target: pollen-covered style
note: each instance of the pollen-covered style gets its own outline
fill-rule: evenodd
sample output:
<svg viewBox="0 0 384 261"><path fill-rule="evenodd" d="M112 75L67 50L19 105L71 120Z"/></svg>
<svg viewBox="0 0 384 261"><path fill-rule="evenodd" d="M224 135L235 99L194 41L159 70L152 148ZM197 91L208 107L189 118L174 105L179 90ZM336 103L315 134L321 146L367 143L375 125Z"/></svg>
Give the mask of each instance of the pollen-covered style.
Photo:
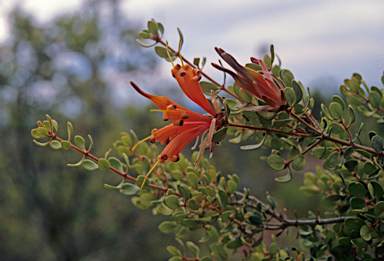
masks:
<svg viewBox="0 0 384 261"><path fill-rule="evenodd" d="M196 113L181 106L166 97L162 96L151 95L142 91L137 85L132 82L130 83L138 93L151 100L160 110L153 110L163 112L163 119L172 123L160 129L153 129L150 137L148 137L152 143L159 142L164 145L167 145L158 157L158 162L162 163L168 160L175 162L179 160L179 154L185 146L200 135L203 134L200 146L199 155L196 164L197 167L205 148L210 147L212 153L214 145L211 141L215 131L222 127L224 120L225 112L220 110L219 103L212 92L211 105L202 92L199 82L201 77L199 69L193 69L188 65L176 65L172 70L172 75L175 77L184 93L193 101L206 111L208 115L203 115Z"/></svg>
<svg viewBox="0 0 384 261"><path fill-rule="evenodd" d="M229 54L219 48L214 48L218 53L237 73L237 74L216 64L211 64L216 68L225 72L231 75L239 86L257 98L257 99L266 103L265 105L243 108L243 110L264 111L279 111L287 105L284 94L284 86L268 69L262 60L254 58L250 58L252 62L261 66L262 70L258 71L242 66Z"/></svg>

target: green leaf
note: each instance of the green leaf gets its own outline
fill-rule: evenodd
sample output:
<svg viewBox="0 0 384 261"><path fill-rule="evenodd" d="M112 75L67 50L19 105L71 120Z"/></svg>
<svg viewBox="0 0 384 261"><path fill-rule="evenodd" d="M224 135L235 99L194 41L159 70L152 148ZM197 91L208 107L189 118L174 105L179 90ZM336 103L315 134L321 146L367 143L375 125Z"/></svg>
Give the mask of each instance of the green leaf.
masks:
<svg viewBox="0 0 384 261"><path fill-rule="evenodd" d="M298 83L294 80L292 80L291 84L293 89L295 93L296 99L295 104L296 104L302 100L303 96L303 92L299 84L300 83Z"/></svg>
<svg viewBox="0 0 384 261"><path fill-rule="evenodd" d="M39 142L35 140L32 141L36 144L36 145L44 147L45 146L49 144L50 142L50 141L43 143Z"/></svg>
<svg viewBox="0 0 384 261"><path fill-rule="evenodd" d="M294 91L293 88L289 87L286 87L284 90L284 92L285 98L289 106L293 106L295 104L296 100L296 96Z"/></svg>
<svg viewBox="0 0 384 261"><path fill-rule="evenodd" d="M56 140L53 140L50 142L50 146L54 149L61 149L61 143L60 142Z"/></svg>
<svg viewBox="0 0 384 261"><path fill-rule="evenodd" d="M228 128L229 127L225 127L215 132L212 138L212 142L215 143L221 142L226 136Z"/></svg>
<svg viewBox="0 0 384 261"><path fill-rule="evenodd" d="M373 149L377 152L382 152L384 144L382 138L380 136L376 135L371 139Z"/></svg>
<svg viewBox="0 0 384 261"><path fill-rule="evenodd" d="M200 86L204 94L205 93L207 95L211 95L211 90L213 90L216 94L219 90L218 86L210 82L202 81L200 82Z"/></svg>
<svg viewBox="0 0 384 261"><path fill-rule="evenodd" d="M229 200L227 193L223 190L220 189L218 193L219 194L219 198L221 202L222 208L224 208L227 204L228 206Z"/></svg>
<svg viewBox="0 0 384 261"><path fill-rule="evenodd" d="M326 166L330 169L332 169L336 168L339 164L341 159L339 152L335 151L328 156L328 157L324 164Z"/></svg>
<svg viewBox="0 0 384 261"><path fill-rule="evenodd" d="M177 226L177 223L173 221L166 221L162 223L158 226L158 227L161 232L166 234L169 233L173 232Z"/></svg>
<svg viewBox="0 0 384 261"><path fill-rule="evenodd" d="M165 198L164 202L166 206L173 210L177 209L179 206L179 198L175 195L170 195Z"/></svg>
<svg viewBox="0 0 384 261"><path fill-rule="evenodd" d="M199 180L197 176L195 175L197 174L192 173L188 173L187 176L187 180L190 185L192 188L196 188L198 186L199 182Z"/></svg>
<svg viewBox="0 0 384 261"><path fill-rule="evenodd" d="M242 246L243 245L241 241L239 240L232 240L225 246L229 249L236 249Z"/></svg>
<svg viewBox="0 0 384 261"><path fill-rule="evenodd" d="M286 183L292 180L292 175L290 170L287 171L289 172L285 175L280 177L275 178L275 181L282 183Z"/></svg>
<svg viewBox="0 0 384 261"><path fill-rule="evenodd" d="M267 158L267 162L270 167L275 170L281 170L285 168L285 163L282 157L276 154L272 154Z"/></svg>
<svg viewBox="0 0 384 261"><path fill-rule="evenodd" d="M46 128L42 127L38 127L36 130L36 133L39 138L44 138L49 136L48 131Z"/></svg>
<svg viewBox="0 0 384 261"><path fill-rule="evenodd" d="M155 35L158 35L158 32L159 28L157 23L153 20L149 21L148 22L148 28L149 32Z"/></svg>
<svg viewBox="0 0 384 261"><path fill-rule="evenodd" d="M145 30L147 31L143 31L139 33L139 37L143 39L150 39L150 35L149 31Z"/></svg>
<svg viewBox="0 0 384 261"><path fill-rule="evenodd" d="M101 171L103 171L107 170L110 166L110 165L109 161L103 158L100 158L98 162L98 166Z"/></svg>
<svg viewBox="0 0 384 261"><path fill-rule="evenodd" d="M169 253L173 256L175 257L182 256L181 252L175 247L173 246L167 246L166 248ZM180 260L182 261L181 257Z"/></svg>
<svg viewBox="0 0 384 261"><path fill-rule="evenodd" d="M370 175L374 173L378 170L378 167L373 164L372 162L368 161L364 163L363 167L364 173L367 173L365 174Z"/></svg>
<svg viewBox="0 0 384 261"><path fill-rule="evenodd" d="M235 192L237 188L237 184L232 180L228 180L227 188L229 193L231 194Z"/></svg>
<svg viewBox="0 0 384 261"><path fill-rule="evenodd" d="M332 102L329 107L329 110L332 117L336 120L338 120L342 118L343 111L342 107L339 103L335 102Z"/></svg>
<svg viewBox="0 0 384 261"><path fill-rule="evenodd" d="M65 140L61 142L61 146L63 149L64 150L68 150L71 146L71 142L67 141L66 142Z"/></svg>
<svg viewBox="0 0 384 261"><path fill-rule="evenodd" d="M85 150L85 142L84 138L78 135L76 135L75 138L75 142L76 146L83 150Z"/></svg>
<svg viewBox="0 0 384 261"><path fill-rule="evenodd" d="M321 104L321 107L322 111L328 120L333 120L333 119L327 108L324 104Z"/></svg>
<svg viewBox="0 0 384 261"><path fill-rule="evenodd" d="M349 104L354 108L358 107L362 105L364 105L365 102L363 98L357 95L352 95L354 96L347 96L346 101L347 99L348 104Z"/></svg>
<svg viewBox="0 0 384 261"><path fill-rule="evenodd" d="M250 93L245 90L241 88L239 91L239 96L244 102L249 103L252 101L252 97Z"/></svg>
<svg viewBox="0 0 384 261"><path fill-rule="evenodd" d="M305 167L305 161L304 156L300 155L299 155L295 157L292 163L292 167L296 170L299 171L304 169Z"/></svg>
<svg viewBox="0 0 384 261"><path fill-rule="evenodd" d="M110 157L109 159L108 157L108 160L110 164L110 166L116 169L121 172L123 172L123 169L122 164L119 159L118 159L114 157Z"/></svg>
<svg viewBox="0 0 384 261"><path fill-rule="evenodd" d="M181 195L184 199L186 201L188 201L191 197L191 193L189 189L186 185L182 184L178 184L180 185L177 185L178 190Z"/></svg>
<svg viewBox="0 0 384 261"><path fill-rule="evenodd" d="M293 73L288 70L284 69L280 71L280 77L284 83L286 87L287 86L291 86L291 83L294 78Z"/></svg>
<svg viewBox="0 0 384 261"><path fill-rule="evenodd" d="M121 189L117 186L113 186L108 184L104 184L104 188L111 190L118 190Z"/></svg>
<svg viewBox="0 0 384 261"><path fill-rule="evenodd" d="M245 150L252 150L261 148L264 144L266 140L267 135L264 135L264 137L261 142L257 144L247 145L241 146L240 149Z"/></svg>
<svg viewBox="0 0 384 261"><path fill-rule="evenodd" d="M350 200L350 204L353 210L354 209L361 209L367 206L366 205L366 204L364 199L355 197L352 197Z"/></svg>
<svg viewBox="0 0 384 261"><path fill-rule="evenodd" d="M351 124L355 122L356 118L356 116L355 111L351 105L348 105L349 119L350 123L348 124Z"/></svg>
<svg viewBox="0 0 384 261"><path fill-rule="evenodd" d="M348 190L352 196L360 198L364 198L366 194L366 189L363 184L362 184L359 182L353 182L349 184L348 189Z"/></svg>
<svg viewBox="0 0 384 261"><path fill-rule="evenodd" d="M183 35L180 29L178 28L177 28L179 35L179 46L180 50L181 50L184 40Z"/></svg>
<svg viewBox="0 0 384 261"><path fill-rule="evenodd" d="M375 206L374 210L374 214L377 216L379 216L383 213L384 209L384 201L382 201L378 202Z"/></svg>
<svg viewBox="0 0 384 261"><path fill-rule="evenodd" d="M140 187L136 186L135 184L127 183L123 183L121 187L120 192L125 195L134 195L140 191Z"/></svg>
<svg viewBox="0 0 384 261"><path fill-rule="evenodd" d="M368 98L369 100L370 105L375 109L379 107L381 102L382 97L376 92L372 91L369 94Z"/></svg>
<svg viewBox="0 0 384 261"><path fill-rule="evenodd" d="M345 103L341 97L337 95L333 95L332 98L332 102L335 102L341 105L342 109L342 111L344 111L346 106Z"/></svg>
<svg viewBox="0 0 384 261"><path fill-rule="evenodd" d="M84 159L81 164L85 169L89 170L93 170L98 169L98 167L97 163L96 163L93 161L88 159Z"/></svg>
<svg viewBox="0 0 384 261"><path fill-rule="evenodd" d="M187 247L190 252L193 256L198 258L200 253L200 251L199 247L195 245L192 241L187 241L186 244Z"/></svg>
<svg viewBox="0 0 384 261"><path fill-rule="evenodd" d="M136 42L143 47L147 47L145 48L151 47L157 44L157 42L155 42L151 44L146 44L141 41L142 40L136 39Z"/></svg>
<svg viewBox="0 0 384 261"><path fill-rule="evenodd" d="M72 126L71 122L67 122L67 125L68 139L72 138L71 137L73 132L73 124Z"/></svg>

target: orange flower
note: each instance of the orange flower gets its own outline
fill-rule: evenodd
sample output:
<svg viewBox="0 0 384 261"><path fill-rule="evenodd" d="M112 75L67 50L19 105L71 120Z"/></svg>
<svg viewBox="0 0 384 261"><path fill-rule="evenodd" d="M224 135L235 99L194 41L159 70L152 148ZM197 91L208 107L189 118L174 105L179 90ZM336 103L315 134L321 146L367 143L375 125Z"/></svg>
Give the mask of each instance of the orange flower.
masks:
<svg viewBox="0 0 384 261"><path fill-rule="evenodd" d="M130 83L138 93L151 100L160 110L154 110L163 112L163 119L172 123L160 129L154 129L149 138L151 143L158 142L167 145L158 157L158 162L162 163L168 160L175 162L179 160L178 155L185 146L200 135L203 134L198 158L195 164L198 165L205 148L210 147L212 152L214 145L211 141L213 135L216 130L222 127L224 119L224 112L220 110L218 102L212 92L212 107L205 97L198 82L201 78L199 69L193 69L188 65L176 65L172 70L172 75L175 77L184 93L193 101L207 112L208 116L199 114L185 108L177 104L168 98L163 96L151 95L142 91L137 85L132 82Z"/></svg>
<svg viewBox="0 0 384 261"><path fill-rule="evenodd" d="M277 111L285 108L287 104L285 98L283 90L284 90L284 86L268 69L262 60L253 58L251 58L251 61L261 66L262 70L258 71L242 66L229 54L219 48L214 48L218 53L237 73L237 74L216 64L211 64L216 68L225 72L231 75L239 86L250 93L259 100L267 104L266 105L243 108L241 108L242 110L263 111Z"/></svg>

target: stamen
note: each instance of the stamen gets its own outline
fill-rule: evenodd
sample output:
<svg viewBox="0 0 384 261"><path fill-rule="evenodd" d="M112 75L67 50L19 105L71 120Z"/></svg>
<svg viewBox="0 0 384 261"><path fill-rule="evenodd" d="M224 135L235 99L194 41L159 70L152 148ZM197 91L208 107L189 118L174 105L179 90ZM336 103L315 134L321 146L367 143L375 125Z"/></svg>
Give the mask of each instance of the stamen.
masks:
<svg viewBox="0 0 384 261"><path fill-rule="evenodd" d="M155 168L160 162L159 159L149 171L145 177L141 186L140 190L142 190L145 183L149 175Z"/></svg>
<svg viewBox="0 0 384 261"><path fill-rule="evenodd" d="M166 41L166 50L169 58L172 64L172 65L174 69L175 66L171 57L169 53L168 41Z"/></svg>
<svg viewBox="0 0 384 261"><path fill-rule="evenodd" d="M138 142L131 150L132 151L134 151L140 143L141 143L151 138L151 136L148 136L148 137Z"/></svg>
<svg viewBox="0 0 384 261"><path fill-rule="evenodd" d="M199 139L200 136L197 136L196 141L194 145L191 149L193 150L197 147Z"/></svg>

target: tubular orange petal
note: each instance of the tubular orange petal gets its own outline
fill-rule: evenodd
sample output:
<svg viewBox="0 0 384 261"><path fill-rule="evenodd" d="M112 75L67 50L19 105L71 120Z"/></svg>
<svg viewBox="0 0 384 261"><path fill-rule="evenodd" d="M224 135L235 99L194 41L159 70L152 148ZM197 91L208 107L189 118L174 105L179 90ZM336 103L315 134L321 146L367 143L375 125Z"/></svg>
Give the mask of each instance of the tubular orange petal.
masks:
<svg viewBox="0 0 384 261"><path fill-rule="evenodd" d="M194 128L198 126L203 128L208 129L209 127L210 122L186 122L181 126L176 126L172 124L170 124L160 129L155 129L152 131L151 142L156 142L160 141L162 145L166 144L176 136L183 132L184 132L192 128Z"/></svg>
<svg viewBox="0 0 384 261"><path fill-rule="evenodd" d="M192 111L185 108L185 107L181 106L174 102L170 99L164 96L151 95L141 90L135 83L131 82L130 82L134 89L140 94L145 97L149 99L161 110L166 110L168 106L173 105L175 105L177 109L184 110L186 113L188 118L183 121L209 121L212 119L208 117Z"/></svg>
<svg viewBox="0 0 384 261"><path fill-rule="evenodd" d="M198 125L182 132L178 135L172 140L169 143L164 149L157 159L162 160L162 162L166 161L168 159L175 159L184 147L194 139L205 131L209 128L209 124L208 127L204 124L205 125Z"/></svg>
<svg viewBox="0 0 384 261"><path fill-rule="evenodd" d="M197 104L207 112L215 117L216 113L213 109L210 104L207 100L202 91L200 85L198 81L201 78L199 74L199 70L193 69L187 64L183 66L177 65L172 69L172 75L175 77L184 93L193 101Z"/></svg>

